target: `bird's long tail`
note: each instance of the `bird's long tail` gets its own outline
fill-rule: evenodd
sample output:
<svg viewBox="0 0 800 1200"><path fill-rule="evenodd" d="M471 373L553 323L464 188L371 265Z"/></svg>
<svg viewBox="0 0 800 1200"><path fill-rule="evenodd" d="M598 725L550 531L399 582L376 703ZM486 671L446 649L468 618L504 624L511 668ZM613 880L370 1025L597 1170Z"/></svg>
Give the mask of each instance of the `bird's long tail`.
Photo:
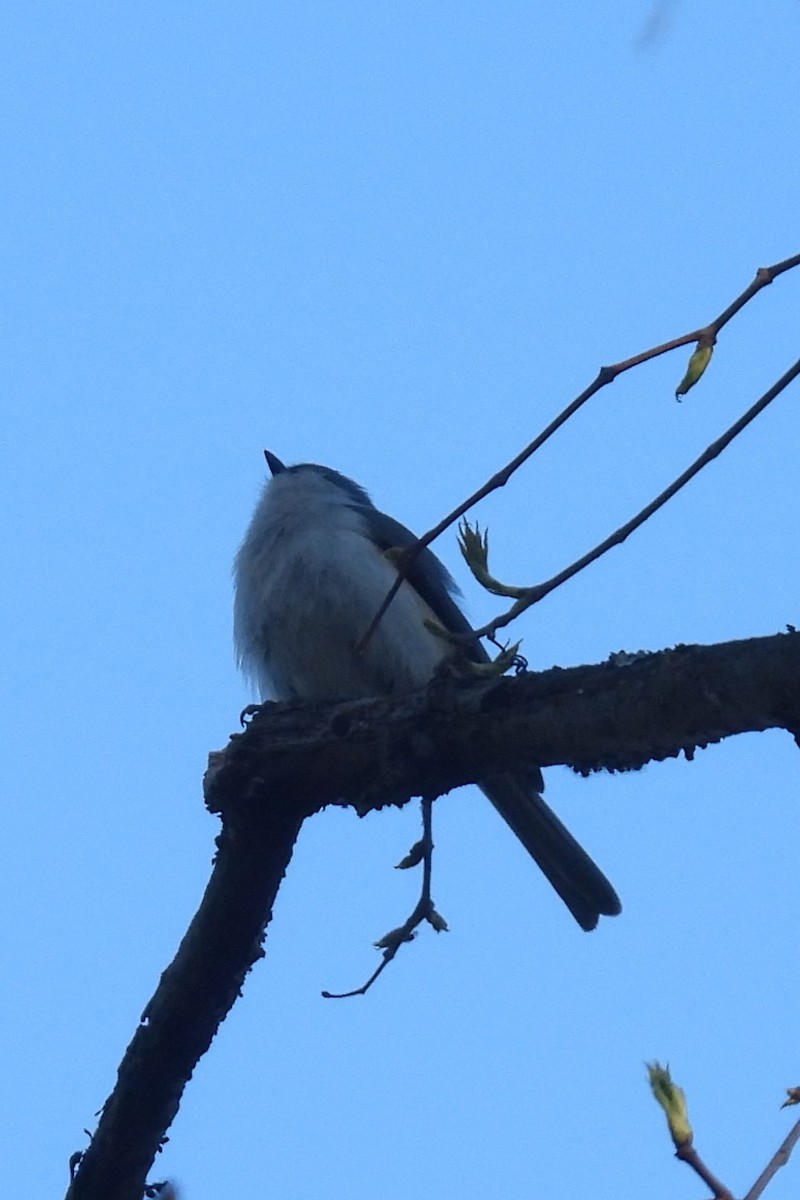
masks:
<svg viewBox="0 0 800 1200"><path fill-rule="evenodd" d="M621 903L615 891L602 872L527 780L516 776L498 776L480 783L482 790L532 857L582 928L587 931L595 928L601 915L618 915L621 910Z"/></svg>

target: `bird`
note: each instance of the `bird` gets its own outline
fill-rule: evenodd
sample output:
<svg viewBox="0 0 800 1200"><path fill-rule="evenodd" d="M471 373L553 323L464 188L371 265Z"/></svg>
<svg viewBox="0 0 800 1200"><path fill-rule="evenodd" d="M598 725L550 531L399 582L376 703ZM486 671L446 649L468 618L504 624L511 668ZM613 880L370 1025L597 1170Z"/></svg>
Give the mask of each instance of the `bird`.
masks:
<svg viewBox="0 0 800 1200"><path fill-rule="evenodd" d="M429 619L455 634L468 635L472 628L457 602L458 587L436 555L427 546L415 557L394 599L363 647L360 642L397 575L396 554L418 541L403 524L378 510L362 486L334 469L309 462L287 466L272 452L264 451L270 472L234 561L234 643L238 664L264 700L313 701L395 696L426 685L453 647L424 624ZM618 915L621 903L610 882L544 800L542 774L537 768L526 773L510 772L479 781L479 787L533 859L583 930L594 930L601 915ZM477 640L465 647L468 656L476 662L489 662L489 654Z"/></svg>

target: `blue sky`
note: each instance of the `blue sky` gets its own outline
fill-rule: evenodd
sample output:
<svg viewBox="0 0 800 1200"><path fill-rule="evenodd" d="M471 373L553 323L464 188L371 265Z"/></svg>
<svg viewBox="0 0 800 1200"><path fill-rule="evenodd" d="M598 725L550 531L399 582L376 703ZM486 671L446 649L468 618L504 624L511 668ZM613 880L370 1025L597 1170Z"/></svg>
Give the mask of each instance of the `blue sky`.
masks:
<svg viewBox="0 0 800 1200"><path fill-rule="evenodd" d="M3 17L1 178L5 427L0 493L5 552L3 587L6 802L0 1017L5 1188L35 1199L61 1194L69 1154L82 1146L140 1014L198 902L209 871L216 825L203 809L200 782L208 750L223 746L250 696L233 668L230 564L264 476L263 446L288 461L321 460L357 478L387 510L422 531L505 462L606 364L709 320L765 265L799 251L798 4L730 5L714 0L667 4L658 38L642 41L650 0L606 6L468 2L56 4L10 2ZM608 872L623 899L624 915L583 936L475 788L437 804L435 899L452 932L421 934L362 1001L324 1002L318 993L358 985L377 961L370 943L408 914L418 881L392 869L418 833L415 808L363 820L336 810L308 822L281 893L263 961L191 1083L154 1177L174 1176L188 1200L228 1194L363 1198L649 1196L651 1200L697 1196L698 1182L676 1162L645 1083L644 1061L667 1060L687 1091L699 1148L735 1192L745 1191L790 1126L781 1089L797 1083L798 750L780 734L747 737L625 777L582 779L551 769L547 797ZM796 386L633 539L531 611L516 630L534 667L599 661L612 652L771 634L798 620ZM605 535L673 478L797 357L798 275L785 275L726 329L707 378L680 406L672 398L687 356L658 360L609 387L478 513L491 529L495 573L520 583L545 579ZM462 582L475 621L495 611L468 578L449 534L436 547ZM796 1161L770 1187L770 1200L797 1195Z"/></svg>

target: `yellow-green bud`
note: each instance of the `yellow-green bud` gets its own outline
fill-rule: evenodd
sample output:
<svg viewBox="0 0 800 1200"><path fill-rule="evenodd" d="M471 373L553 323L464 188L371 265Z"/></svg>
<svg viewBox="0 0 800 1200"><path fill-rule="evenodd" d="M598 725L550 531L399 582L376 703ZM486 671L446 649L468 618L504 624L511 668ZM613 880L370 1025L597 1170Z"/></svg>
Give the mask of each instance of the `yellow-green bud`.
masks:
<svg viewBox="0 0 800 1200"><path fill-rule="evenodd" d="M677 1148L689 1145L693 1138L693 1133L689 1120L684 1092L672 1081L668 1067L664 1068L657 1063L647 1064L649 1080L654 1097L664 1110L673 1142Z"/></svg>
<svg viewBox="0 0 800 1200"><path fill-rule="evenodd" d="M697 346L690 358L685 375L676 389L676 398L683 396L699 381L706 369L712 357L713 346L709 344L700 342Z"/></svg>

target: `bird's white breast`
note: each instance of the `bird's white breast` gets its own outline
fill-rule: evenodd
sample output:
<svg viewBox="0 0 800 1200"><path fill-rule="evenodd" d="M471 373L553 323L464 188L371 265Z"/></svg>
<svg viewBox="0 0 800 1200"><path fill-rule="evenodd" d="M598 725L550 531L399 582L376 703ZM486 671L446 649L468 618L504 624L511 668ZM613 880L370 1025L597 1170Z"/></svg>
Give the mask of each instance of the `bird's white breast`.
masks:
<svg viewBox="0 0 800 1200"><path fill-rule="evenodd" d="M258 685L263 699L312 699L380 695L411 690L427 681L448 650L447 644L426 629L422 621L435 616L411 585L404 583L362 653L355 650L396 576L395 568L370 540L365 517L346 502L347 497L323 478L299 472L279 475L266 487L236 561L235 639L241 664Z"/></svg>

